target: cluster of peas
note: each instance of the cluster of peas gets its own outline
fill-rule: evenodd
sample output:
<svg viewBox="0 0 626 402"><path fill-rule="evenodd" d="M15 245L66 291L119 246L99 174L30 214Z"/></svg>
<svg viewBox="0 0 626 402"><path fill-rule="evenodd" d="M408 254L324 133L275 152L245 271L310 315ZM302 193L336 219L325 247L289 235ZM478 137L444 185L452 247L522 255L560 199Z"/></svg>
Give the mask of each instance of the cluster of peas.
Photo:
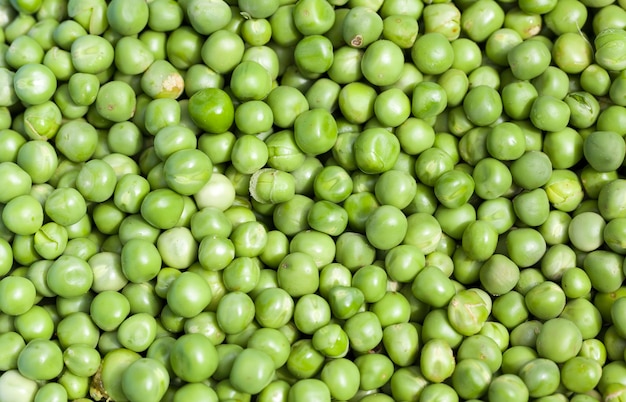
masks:
<svg viewBox="0 0 626 402"><path fill-rule="evenodd" d="M626 0L0 0L0 402L115 401L418 401L561 402L626 401L626 180L624 176L626 117Z"/></svg>

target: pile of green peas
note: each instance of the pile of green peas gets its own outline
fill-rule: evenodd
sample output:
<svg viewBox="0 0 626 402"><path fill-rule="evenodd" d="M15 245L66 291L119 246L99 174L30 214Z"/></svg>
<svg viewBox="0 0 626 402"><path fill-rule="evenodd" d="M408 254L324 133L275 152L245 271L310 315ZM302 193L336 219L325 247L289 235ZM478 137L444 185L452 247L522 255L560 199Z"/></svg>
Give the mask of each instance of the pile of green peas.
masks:
<svg viewBox="0 0 626 402"><path fill-rule="evenodd" d="M626 11L624 0L0 0L0 402L115 401L278 401L561 402L626 401Z"/></svg>

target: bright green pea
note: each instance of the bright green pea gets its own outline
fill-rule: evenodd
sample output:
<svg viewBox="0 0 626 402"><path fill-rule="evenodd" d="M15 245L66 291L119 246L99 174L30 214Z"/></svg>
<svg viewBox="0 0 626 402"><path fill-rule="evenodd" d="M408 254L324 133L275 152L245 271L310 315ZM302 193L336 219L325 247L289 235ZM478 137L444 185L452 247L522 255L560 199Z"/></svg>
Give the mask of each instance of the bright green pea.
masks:
<svg viewBox="0 0 626 402"><path fill-rule="evenodd" d="M495 122L500 116L503 110L502 99L495 89L485 85L479 85L471 88L466 95L463 101L463 108L469 120L476 125L481 126L487 126Z"/></svg>
<svg viewBox="0 0 626 402"><path fill-rule="evenodd" d="M43 207L36 198L30 195L20 195L7 202L2 211L2 220L6 228L12 232L19 235L30 235L34 234L40 229L43 224Z"/></svg>
<svg viewBox="0 0 626 402"><path fill-rule="evenodd" d="M411 57L417 67L422 73L436 75L441 74L451 67L454 59L454 52L448 39L443 33L437 32L428 32L417 38L411 50Z"/></svg>
<svg viewBox="0 0 626 402"><path fill-rule="evenodd" d="M358 6L352 8L343 19L342 37L347 45L357 48L364 48L379 38L382 33L384 27L382 18L373 9L362 6Z"/></svg>
<svg viewBox="0 0 626 402"><path fill-rule="evenodd" d="M28 172L15 163L10 161L0 163L0 170L2 179L1 186L6 189L0 197L0 201L6 203L14 198L22 195L26 195L29 193L32 186L32 179Z"/></svg>
<svg viewBox="0 0 626 402"><path fill-rule="evenodd" d="M411 287L412 294L419 300L431 306L439 308L446 306L454 295L454 286L450 278L443 273L438 267L431 266L422 268L413 281Z"/></svg>
<svg viewBox="0 0 626 402"><path fill-rule="evenodd" d="M201 312L209 303L212 297L209 285L201 278L196 274L192 272L184 272L173 281L168 288L167 295L168 305L172 310L173 313L186 318L190 318L195 316Z"/></svg>
<svg viewBox="0 0 626 402"><path fill-rule="evenodd" d="M54 222L50 222L45 224L35 233L34 244L35 249L40 256L47 259L54 259L60 256L64 251L67 244L68 238L67 230L62 226Z"/></svg>
<svg viewBox="0 0 626 402"><path fill-rule="evenodd" d="M377 93L373 87L365 83L356 81L349 83L342 87L339 94L338 104L343 116L351 123L360 124L365 122L374 116L374 106Z"/></svg>
<svg viewBox="0 0 626 402"><path fill-rule="evenodd" d="M519 267L528 267L539 261L546 251L546 246L545 241L541 235L537 230L529 228L518 228L507 233L506 240L506 245L509 258L515 262Z"/></svg>
<svg viewBox="0 0 626 402"><path fill-rule="evenodd" d="M554 169L549 180L544 187L551 203L556 209L568 212L572 211L579 205L582 200L584 194L582 188L579 177L572 170L566 170Z"/></svg>
<svg viewBox="0 0 626 402"><path fill-rule="evenodd" d="M90 307L90 313L93 318L95 324L101 329L105 331L112 331L118 328L120 324L124 321L130 312L130 304L124 295L116 291L104 291L95 296Z"/></svg>
<svg viewBox="0 0 626 402"><path fill-rule="evenodd" d="M420 358L420 365L422 373L426 379L435 383L440 383L444 380L452 375L455 367L455 363L452 352L452 349L446 341L433 339L426 342L422 347Z"/></svg>
<svg viewBox="0 0 626 402"><path fill-rule="evenodd" d="M516 184L528 190L535 189L542 186L547 183L552 173L552 163L548 155L542 152L536 151L531 151L526 153L512 163L510 169L513 180Z"/></svg>
<svg viewBox="0 0 626 402"><path fill-rule="evenodd" d="M424 119L433 118L441 114L447 106L448 102L447 94L444 88L437 82L422 81L416 84L412 93L412 98L411 109L413 116L419 119Z"/></svg>
<svg viewBox="0 0 626 402"><path fill-rule="evenodd" d="M617 133L610 131L594 131L584 139L583 151L585 158L593 169L602 172L607 172L615 170L622 165L626 151L626 145L622 137Z"/></svg>
<svg viewBox="0 0 626 402"><path fill-rule="evenodd" d="M147 194L142 201L140 211L142 216L147 222L160 229L168 229L174 227L178 221L182 213L184 202L183 197L179 194L169 189L157 189Z"/></svg>
<svg viewBox="0 0 626 402"><path fill-rule="evenodd" d="M35 380L50 380L58 376L61 372L63 368L63 363L62 352L59 346L51 340L39 339L35 339L26 344L18 356L17 367L20 373L26 377Z"/></svg>
<svg viewBox="0 0 626 402"><path fill-rule="evenodd" d="M28 104L33 105L41 104L51 99L57 89L56 78L51 70L43 64L39 64L27 63L17 69L13 78L13 86L17 97L22 101Z"/></svg>
<svg viewBox="0 0 626 402"><path fill-rule="evenodd" d="M573 322L563 318L555 318L549 320L544 323L537 337L537 351L540 356L558 363L564 362L575 356L578 352L582 344L582 337L580 331Z"/></svg>
<svg viewBox="0 0 626 402"><path fill-rule="evenodd" d="M401 77L404 61L404 56L401 47L389 40L382 39L376 41L366 48L361 60L361 69L364 76L371 84L379 86L392 85ZM442 57L437 55L432 57ZM413 48L417 45L417 41ZM419 51L425 51L425 49Z"/></svg>
<svg viewBox="0 0 626 402"><path fill-rule="evenodd" d="M125 277L132 282L139 283L156 277L158 272L161 267L162 259L156 246L148 241L143 239L131 239L123 245L121 255L121 267Z"/></svg>

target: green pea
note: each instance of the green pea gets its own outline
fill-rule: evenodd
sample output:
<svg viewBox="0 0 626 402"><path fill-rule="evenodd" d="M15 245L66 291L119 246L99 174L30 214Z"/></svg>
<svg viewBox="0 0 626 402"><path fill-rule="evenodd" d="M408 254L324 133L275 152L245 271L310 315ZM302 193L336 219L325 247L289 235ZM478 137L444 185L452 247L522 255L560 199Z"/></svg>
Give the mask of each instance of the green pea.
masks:
<svg viewBox="0 0 626 402"><path fill-rule="evenodd" d="M416 84L413 90L412 97L411 112L416 118L423 119L433 118L441 114L448 104L448 98L445 89L437 82L422 81Z"/></svg>
<svg viewBox="0 0 626 402"><path fill-rule="evenodd" d="M595 388L600 381L601 373L601 366L596 362L588 358L577 356L567 361L561 369L561 379L566 388L575 392L584 393L588 392Z"/></svg>
<svg viewBox="0 0 626 402"><path fill-rule="evenodd" d="M339 108L345 118L351 123L359 124L364 123L374 116L374 106L377 93L373 87L365 83L357 81L346 84L340 91L338 102Z"/></svg>
<svg viewBox="0 0 626 402"><path fill-rule="evenodd" d="M333 117L330 112L323 109L313 109L299 114L294 121L294 139L299 148L305 153L315 155L321 154L331 150L337 138L337 125Z"/></svg>
<svg viewBox="0 0 626 402"><path fill-rule="evenodd" d="M335 21L335 14L331 5L327 3L312 0L308 0L297 4L293 11L293 22L297 30L304 35L320 35L325 33L331 28Z"/></svg>
<svg viewBox="0 0 626 402"><path fill-rule="evenodd" d="M17 69L13 77L13 85L17 98L26 103L32 105L36 105L41 104L51 99L57 88L56 78L51 70L43 64L27 63Z"/></svg>
<svg viewBox="0 0 626 402"><path fill-rule="evenodd" d="M584 139L583 150L585 158L592 168L600 172L607 172L615 170L622 164L626 150L626 145L622 137L617 133L610 131L594 131Z"/></svg>
<svg viewBox="0 0 626 402"><path fill-rule="evenodd" d="M420 365L422 373L426 379L435 383L439 383L448 378L454 373L455 363L452 352L452 348L443 340L438 340L434 339L426 342L422 347L420 358Z"/></svg>
<svg viewBox="0 0 626 402"><path fill-rule="evenodd" d="M7 203L14 198L22 195L26 195L29 193L32 186L32 177L24 169L14 162L9 161L0 163L0 172L2 172L2 186L8 189L0 197L1 202Z"/></svg>
<svg viewBox="0 0 626 402"><path fill-rule="evenodd" d="M218 363L217 352L210 340L202 334L185 334L176 339L172 347L169 358L172 369L176 375L185 381L190 382L199 382L207 379L216 371Z"/></svg>
<svg viewBox="0 0 626 402"><path fill-rule="evenodd" d="M530 228L518 228L507 233L506 240L506 245L509 258L519 266L522 267L528 267L538 262L545 253L546 249L545 241L541 235L537 230Z"/></svg>
<svg viewBox="0 0 626 402"><path fill-rule="evenodd" d="M540 356L558 363L564 362L575 356L578 352L582 344L582 336L579 330L573 322L563 318L553 318L545 322L540 331L537 338L537 351Z"/></svg>
<svg viewBox="0 0 626 402"><path fill-rule="evenodd" d="M347 45L357 48L364 48L378 39L382 33L384 27L382 18L373 9L363 6L352 7L343 19L342 36Z"/></svg>
<svg viewBox="0 0 626 402"><path fill-rule="evenodd" d="M492 378L492 374L490 369L483 361L475 359L465 359L458 362L452 375L452 384L457 393L463 398L468 399L481 397L486 393L490 382Z"/></svg>
<svg viewBox="0 0 626 402"><path fill-rule="evenodd" d="M501 98L495 89L485 85L478 85L471 88L466 95L463 101L463 108L469 120L476 125L481 126L487 126L495 122L499 117L503 110L503 106Z"/></svg>
<svg viewBox="0 0 626 402"><path fill-rule="evenodd" d="M312 256L302 252L294 252L285 256L278 267L277 273L279 286L284 289L292 296L300 296L314 292L318 288L319 284L318 269ZM309 278L305 282L303 278Z"/></svg>
<svg viewBox="0 0 626 402"><path fill-rule="evenodd" d="M261 350L252 348L246 348L235 357L229 378L234 387L242 392L253 394L258 393L270 383L274 374L274 364L272 359L268 354Z"/></svg>
<svg viewBox="0 0 626 402"><path fill-rule="evenodd" d="M470 336L478 333L485 323L490 312L491 308L491 301L488 306L484 301L479 293L470 289L460 291L451 298L447 311L449 320L452 326L460 333L467 336Z"/></svg>

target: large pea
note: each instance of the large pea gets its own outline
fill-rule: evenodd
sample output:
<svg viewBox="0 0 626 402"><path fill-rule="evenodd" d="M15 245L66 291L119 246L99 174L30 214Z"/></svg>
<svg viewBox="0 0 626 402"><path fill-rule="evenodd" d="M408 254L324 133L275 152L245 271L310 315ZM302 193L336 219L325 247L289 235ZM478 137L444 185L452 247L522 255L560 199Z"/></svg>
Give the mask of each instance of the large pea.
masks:
<svg viewBox="0 0 626 402"><path fill-rule="evenodd" d="M448 343L444 340L437 339L433 339L426 342L422 347L420 357L420 364L421 370L425 378L432 382L439 383L450 377L453 373L456 365L452 349Z"/></svg>
<svg viewBox="0 0 626 402"><path fill-rule="evenodd" d="M456 331L466 336L470 336L478 333L484 325L491 312L491 302L487 303L480 293L472 289L466 289L458 292L453 296L448 305L447 312L450 323Z"/></svg>
<svg viewBox="0 0 626 402"><path fill-rule="evenodd" d="M537 351L540 356L558 363L564 362L577 355L582 345L582 334L576 325L571 321L564 318L554 318L546 321L543 325L537 337Z"/></svg>
<svg viewBox="0 0 626 402"><path fill-rule="evenodd" d="M459 396L466 399L479 398L484 395L487 391L492 378L492 373L487 364L480 360L474 359L465 359L458 362L452 375L452 384Z"/></svg>

